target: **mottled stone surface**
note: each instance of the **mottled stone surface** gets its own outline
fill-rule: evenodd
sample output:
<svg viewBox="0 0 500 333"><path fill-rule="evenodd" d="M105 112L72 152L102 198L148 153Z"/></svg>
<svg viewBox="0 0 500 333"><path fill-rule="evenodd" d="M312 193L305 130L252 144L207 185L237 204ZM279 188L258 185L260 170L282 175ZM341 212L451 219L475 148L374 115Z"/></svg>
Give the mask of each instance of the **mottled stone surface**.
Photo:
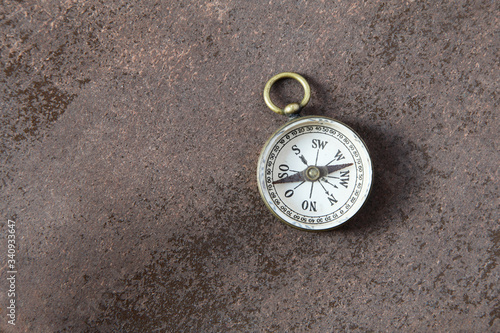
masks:
<svg viewBox="0 0 500 333"><path fill-rule="evenodd" d="M496 1L191 1L6 1L0 4L1 201L0 240L1 259L0 332L202 332L293 331L334 332L345 331L500 332L499 258L500 248L499 215L499 7ZM372 197L360 213L345 227L326 233L310 233L292 229L274 219L259 198L255 176L256 161L263 143L286 120L267 109L261 96L265 81L282 70L302 73L312 85L312 100L305 113L329 116L345 122L359 132L371 150L376 176ZM8 218L17 222L17 326L7 324L6 263ZM299 86L285 81L273 94L281 103L301 94Z"/></svg>

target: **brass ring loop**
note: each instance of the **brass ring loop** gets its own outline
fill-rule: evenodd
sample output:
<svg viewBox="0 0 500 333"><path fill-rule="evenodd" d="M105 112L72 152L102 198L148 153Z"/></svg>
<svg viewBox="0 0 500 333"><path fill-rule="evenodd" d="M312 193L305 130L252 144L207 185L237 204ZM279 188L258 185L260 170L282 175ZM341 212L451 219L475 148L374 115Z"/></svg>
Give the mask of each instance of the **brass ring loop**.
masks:
<svg viewBox="0 0 500 333"><path fill-rule="evenodd" d="M305 78L300 75L296 73L290 72L284 72L274 76L266 83L263 94L264 100L267 106L273 111L281 115L298 113L303 107L307 105L310 99L311 94L310 87ZM298 108L292 108L290 112L285 112L285 110L280 108L274 104L271 100L270 95L270 91L272 86L275 82L285 78L289 78L297 80L302 86L304 90L304 96L302 100L298 105Z"/></svg>

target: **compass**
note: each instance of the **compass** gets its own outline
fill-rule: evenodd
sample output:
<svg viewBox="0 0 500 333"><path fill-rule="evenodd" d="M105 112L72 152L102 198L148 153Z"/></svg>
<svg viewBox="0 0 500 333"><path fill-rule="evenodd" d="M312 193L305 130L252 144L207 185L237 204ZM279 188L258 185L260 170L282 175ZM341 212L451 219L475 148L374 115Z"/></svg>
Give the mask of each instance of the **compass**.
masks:
<svg viewBox="0 0 500 333"><path fill-rule="evenodd" d="M291 119L274 133L263 147L258 161L257 176L259 191L267 207L282 221L296 228L308 230L325 230L337 227L346 222L359 211L367 199L372 185L373 172L372 165L368 150L365 144L356 132L346 125L336 120L320 116L299 117L298 113L310 100L310 89L306 79L295 73L285 72L275 76L268 81L264 90L264 98L268 106L277 113L288 115ZM280 110L270 99L269 92L274 82L286 78L295 79L301 83L305 92L303 100L299 103L293 103Z"/></svg>

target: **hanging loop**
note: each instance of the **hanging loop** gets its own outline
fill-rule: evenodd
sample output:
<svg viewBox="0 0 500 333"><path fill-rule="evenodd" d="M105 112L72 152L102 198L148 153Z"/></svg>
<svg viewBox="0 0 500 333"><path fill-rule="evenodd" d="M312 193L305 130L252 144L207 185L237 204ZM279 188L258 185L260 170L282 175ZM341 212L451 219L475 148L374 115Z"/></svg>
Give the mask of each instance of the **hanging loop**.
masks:
<svg viewBox="0 0 500 333"><path fill-rule="evenodd" d="M299 113L303 107L307 105L310 99L311 94L309 85L305 78L300 75L296 73L290 72L284 72L274 76L266 83L263 94L264 100L267 106L273 111L279 114L284 115L288 115L290 116ZM273 84L278 81L285 78L289 78L297 80L302 86L304 90L304 97L300 103L292 103L288 105L282 109L275 105L271 100L270 95L270 91Z"/></svg>

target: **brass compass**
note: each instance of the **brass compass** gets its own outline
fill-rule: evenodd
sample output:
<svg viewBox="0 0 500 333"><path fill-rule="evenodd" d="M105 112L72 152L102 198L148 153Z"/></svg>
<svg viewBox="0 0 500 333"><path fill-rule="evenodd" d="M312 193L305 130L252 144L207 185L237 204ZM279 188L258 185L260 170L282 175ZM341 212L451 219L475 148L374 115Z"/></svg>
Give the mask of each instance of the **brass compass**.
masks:
<svg viewBox="0 0 500 333"><path fill-rule="evenodd" d="M372 185L373 169L368 149L358 134L345 124L327 117L317 116L300 117L299 112L310 100L310 86L303 77L295 73L285 72L272 77L267 83L264 90L264 99L269 108L279 114L292 116L290 120L276 131L265 144L258 160L257 177L260 194L268 208L282 221L296 228L308 230L325 230L337 227L347 221L358 212L367 199ZM283 109L276 106L270 99L270 89L275 82L285 78L291 78L300 82L304 89L304 96L301 102L289 104Z"/></svg>

